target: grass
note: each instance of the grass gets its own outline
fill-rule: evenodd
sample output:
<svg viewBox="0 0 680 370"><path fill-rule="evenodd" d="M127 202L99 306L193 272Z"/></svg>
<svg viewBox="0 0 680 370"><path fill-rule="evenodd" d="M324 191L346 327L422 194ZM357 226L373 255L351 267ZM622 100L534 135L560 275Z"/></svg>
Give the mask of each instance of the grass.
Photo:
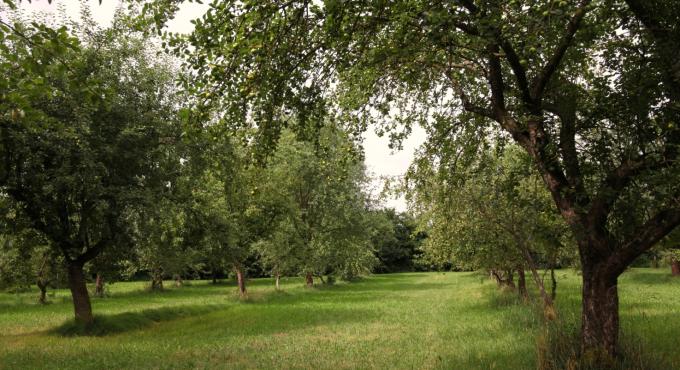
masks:
<svg viewBox="0 0 680 370"><path fill-rule="evenodd" d="M146 292L142 282L118 283L109 286L110 297L92 300L97 321L91 336L75 336L79 329L71 323L72 309L67 291L58 291L50 298L51 304L44 306L34 303L37 293L0 294L0 369L61 369L65 368L108 369L262 368L307 369L383 368L534 369L537 361L536 342L543 324L532 306L518 304L513 296L498 292L494 284L475 273L410 273L373 276L358 282L311 289L304 288L302 279L283 279L283 292L275 292L271 278L250 280L248 300L239 300L235 285L212 285L203 281L157 293ZM622 339L641 347L655 359L661 359L674 368L680 368L680 335L680 280L667 277L667 270L632 269L620 279ZM578 323L580 279L574 272L560 271L557 303L561 317L568 322Z"/></svg>

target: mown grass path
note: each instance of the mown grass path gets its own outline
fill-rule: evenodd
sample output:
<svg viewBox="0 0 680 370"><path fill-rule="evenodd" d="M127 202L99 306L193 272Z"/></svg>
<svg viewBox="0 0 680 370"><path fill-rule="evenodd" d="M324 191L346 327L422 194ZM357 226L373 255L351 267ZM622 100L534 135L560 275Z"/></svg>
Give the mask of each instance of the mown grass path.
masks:
<svg viewBox="0 0 680 370"><path fill-rule="evenodd" d="M302 288L302 279L285 279L282 293L275 293L271 279L251 280L248 301L239 301L233 285L211 285L204 281L158 293L144 292L142 283L118 283L110 286L110 297L94 300L94 312L102 317L110 333L100 336L68 337L55 333L54 329L72 316L67 291L59 291L47 307L33 304L29 295L0 294L0 369L52 369L61 368L114 369L233 368L336 369L373 368L425 369L438 368L473 369L535 369L536 337L542 326L539 317L531 306L514 304L512 296L498 294L493 284L474 273L411 273L373 276L356 283L310 289ZM641 335L644 344L680 363L676 353L679 343L673 338L680 330L680 282L667 278L662 271L638 270L625 274L621 284L623 327L627 331ZM578 311L578 277L572 272L560 272L558 299L561 315L575 317Z"/></svg>

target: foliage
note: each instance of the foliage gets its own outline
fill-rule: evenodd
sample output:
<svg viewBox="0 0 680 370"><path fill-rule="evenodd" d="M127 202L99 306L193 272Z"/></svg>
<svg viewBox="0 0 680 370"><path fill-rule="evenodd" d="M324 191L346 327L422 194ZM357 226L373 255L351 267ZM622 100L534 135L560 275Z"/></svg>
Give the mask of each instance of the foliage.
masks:
<svg viewBox="0 0 680 370"><path fill-rule="evenodd" d="M278 213L273 213L274 230L271 236L260 241L257 245L265 263L276 273L310 273L317 276L336 275L346 279L352 279L369 271L374 261L370 237L371 233L367 210L368 199L363 190L366 180L363 165L347 157L346 153L355 150L345 134L335 126L330 125L321 129L318 149L310 143L297 140L292 132L284 132L279 147L270 159L264 181L263 197L268 197L270 206L278 202Z"/></svg>
<svg viewBox="0 0 680 370"><path fill-rule="evenodd" d="M573 260L574 248L568 228L552 208L549 193L539 184L540 180L528 156L515 145L480 152L477 158L465 168L458 168L452 173L437 167L438 160L421 154L409 172L409 181L413 181L408 195L420 213L419 220L422 228L429 232L423 247L429 260L436 265L449 264L461 269L480 269L509 270L526 265L527 252L536 265L547 268L563 265L565 261ZM425 176L424 173L438 173L438 176Z"/></svg>
<svg viewBox="0 0 680 370"><path fill-rule="evenodd" d="M374 236L372 242L375 248L375 254L379 261L373 271L379 273L383 273L412 271L420 267L418 263L421 256L421 252L420 248L423 241L426 237L424 233L417 232L417 225L414 219L408 213L398 212L392 209L374 211L372 215L375 229Z"/></svg>

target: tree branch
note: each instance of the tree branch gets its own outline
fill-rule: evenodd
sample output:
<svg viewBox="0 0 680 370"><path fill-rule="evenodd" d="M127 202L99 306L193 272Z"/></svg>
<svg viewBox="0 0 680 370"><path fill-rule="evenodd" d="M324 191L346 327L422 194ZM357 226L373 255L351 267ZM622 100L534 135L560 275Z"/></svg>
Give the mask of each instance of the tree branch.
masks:
<svg viewBox="0 0 680 370"><path fill-rule="evenodd" d="M532 96L536 101L540 101L543 93L550 79L559 66L563 57L573 41L574 37L580 26L580 24L586 13L586 7L592 0L581 0L581 1L574 14L567 24L567 28L563 36L553 54L549 59L547 64L543 68L540 74L535 79L532 84Z"/></svg>
<svg viewBox="0 0 680 370"><path fill-rule="evenodd" d="M665 236L676 228L680 223L680 206L659 211L654 217L650 219L633 233L631 238L623 243L621 248L615 251L608 260L608 264L613 267L613 273L617 276L623 272L633 261L643 253L651 248Z"/></svg>
<svg viewBox="0 0 680 370"><path fill-rule="evenodd" d="M583 184L576 148L576 103L573 97L569 96L559 98L556 104L544 103L543 108L557 116L561 122L559 134L559 147L568 182L579 194L582 198L587 195Z"/></svg>
<svg viewBox="0 0 680 370"><path fill-rule="evenodd" d="M504 52L517 81L521 94L522 99L527 106L532 110L535 109L535 105L534 100L530 93L526 70L520 61L519 57L510 43L510 42L502 38L502 37L499 33L496 37L497 41Z"/></svg>
<svg viewBox="0 0 680 370"><path fill-rule="evenodd" d="M613 205L618 198L622 190L629 185L633 178L645 168L649 168L650 164L646 161L644 157L638 157L634 159L626 159L609 173L602 182L597 191L597 193L590 206L587 217L588 224L597 229L604 229L607 218Z"/></svg>

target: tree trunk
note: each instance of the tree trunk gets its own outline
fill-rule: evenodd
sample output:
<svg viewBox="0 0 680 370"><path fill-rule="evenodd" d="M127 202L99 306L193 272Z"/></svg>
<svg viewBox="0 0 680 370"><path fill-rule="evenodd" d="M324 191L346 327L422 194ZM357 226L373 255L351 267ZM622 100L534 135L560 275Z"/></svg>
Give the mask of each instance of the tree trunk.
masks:
<svg viewBox="0 0 680 370"><path fill-rule="evenodd" d="M555 302L556 298L557 281L556 279L554 267L551 267L550 274L551 272L551 298L552 302Z"/></svg>
<svg viewBox="0 0 680 370"><path fill-rule="evenodd" d="M152 272L151 290L154 291L161 291L164 289L163 282L163 277L162 272L158 271L160 270L156 270Z"/></svg>
<svg viewBox="0 0 680 370"><path fill-rule="evenodd" d="M82 264L73 262L68 265L68 276L69 286L72 296L74 306L75 320L80 323L87 325L91 325L94 321L89 294L87 289L85 277Z"/></svg>
<svg viewBox="0 0 680 370"><path fill-rule="evenodd" d="M180 274L176 274L175 277L175 286L177 287L181 287L183 286L183 282L182 278Z"/></svg>
<svg viewBox="0 0 680 370"><path fill-rule="evenodd" d="M47 283L45 283L39 280L36 285L37 285L40 291L39 302L41 304L46 304L47 302L46 296L47 290Z"/></svg>
<svg viewBox="0 0 680 370"><path fill-rule="evenodd" d="M217 276L217 272L215 268L213 268L212 271L212 284L216 284L218 283Z"/></svg>
<svg viewBox="0 0 680 370"><path fill-rule="evenodd" d="M280 274L277 272L275 276L275 280L276 288L277 291L280 290Z"/></svg>
<svg viewBox="0 0 680 370"><path fill-rule="evenodd" d="M617 354L619 321L617 278L605 278L605 269L601 268L598 270L584 266L583 273L582 302L582 316L581 339L582 354L594 359L596 364L610 364Z"/></svg>
<svg viewBox="0 0 680 370"><path fill-rule="evenodd" d="M680 260L679 260L673 256L671 259L671 266L672 276L680 276Z"/></svg>
<svg viewBox="0 0 680 370"><path fill-rule="evenodd" d="M526 301L528 298L528 293L526 285L526 281L524 268L523 266L519 266L517 270L518 274L518 293L521 299Z"/></svg>
<svg viewBox="0 0 680 370"><path fill-rule="evenodd" d="M521 244L521 248L526 262L530 269L534 281L538 287L539 291L544 303L544 314L545 318L551 320L555 318L556 314L553 306L553 302L550 297L547 293L542 279L538 273L536 266L529 250L524 244Z"/></svg>
<svg viewBox="0 0 680 370"><path fill-rule="evenodd" d="M494 269L493 268L490 272L491 276L493 277L497 284L499 288L502 286L503 281L496 270Z"/></svg>
<svg viewBox="0 0 680 370"><path fill-rule="evenodd" d="M313 285L313 275L309 272L307 272L305 278L306 286L308 287L312 287Z"/></svg>
<svg viewBox="0 0 680 370"><path fill-rule="evenodd" d="M242 270L240 268L236 268L237 281L238 285L239 293L241 297L243 297L247 294L246 288L245 281Z"/></svg>
<svg viewBox="0 0 680 370"><path fill-rule="evenodd" d="M103 297L104 295L104 280L101 274L97 273L96 277L95 288L95 296L99 297Z"/></svg>
<svg viewBox="0 0 680 370"><path fill-rule="evenodd" d="M506 275L505 285L509 287L510 289L514 290L516 287L514 281L514 277L512 271L513 270L507 270L505 275Z"/></svg>

